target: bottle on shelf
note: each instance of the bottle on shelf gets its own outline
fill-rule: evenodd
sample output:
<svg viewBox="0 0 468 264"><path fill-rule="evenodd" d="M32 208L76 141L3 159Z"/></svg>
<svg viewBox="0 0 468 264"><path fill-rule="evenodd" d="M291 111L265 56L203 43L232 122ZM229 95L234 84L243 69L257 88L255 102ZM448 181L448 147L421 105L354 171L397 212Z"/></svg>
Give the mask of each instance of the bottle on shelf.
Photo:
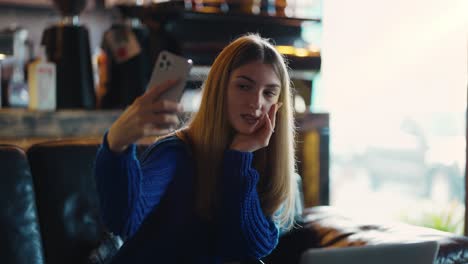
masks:
<svg viewBox="0 0 468 264"><path fill-rule="evenodd" d="M16 61L13 70L12 78L8 84L7 91L7 97L9 107L17 107L22 108L27 107L28 103L28 86L25 80L24 75L24 62Z"/></svg>
<svg viewBox="0 0 468 264"><path fill-rule="evenodd" d="M38 58L28 65L28 75L29 97L29 101L28 105L31 110L56 110L56 67L55 63L46 61L45 48L41 46Z"/></svg>

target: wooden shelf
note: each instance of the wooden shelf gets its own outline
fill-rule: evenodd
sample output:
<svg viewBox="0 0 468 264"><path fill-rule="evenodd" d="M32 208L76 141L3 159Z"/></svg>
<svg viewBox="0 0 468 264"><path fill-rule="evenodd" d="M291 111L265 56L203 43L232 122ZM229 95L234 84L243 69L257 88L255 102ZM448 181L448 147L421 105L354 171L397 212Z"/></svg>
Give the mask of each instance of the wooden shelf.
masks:
<svg viewBox="0 0 468 264"><path fill-rule="evenodd" d="M24 109L0 109L0 144L14 144L26 149L36 143L53 140L66 139L79 139L97 143L101 142L104 133L123 111L119 110L64 110L47 112L43 111L31 111ZM298 132L297 144L298 170L303 179L304 197L306 206L329 204L329 113L307 113L297 115L296 120L296 125ZM149 144L154 141L156 137L147 137L137 143Z"/></svg>

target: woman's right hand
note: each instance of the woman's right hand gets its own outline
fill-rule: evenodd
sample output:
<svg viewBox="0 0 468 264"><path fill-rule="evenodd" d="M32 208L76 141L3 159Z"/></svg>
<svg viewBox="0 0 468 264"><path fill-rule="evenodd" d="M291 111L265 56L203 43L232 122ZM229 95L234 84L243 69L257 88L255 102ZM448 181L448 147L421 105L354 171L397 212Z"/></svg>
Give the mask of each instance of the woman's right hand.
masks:
<svg viewBox="0 0 468 264"><path fill-rule="evenodd" d="M182 106L177 102L165 100L159 100L159 96L165 91L174 86L179 81L175 80L170 80L158 86L150 88L141 96L136 99L122 114L112 125L109 130L107 135L107 139L109 147L113 152L120 153L126 150L129 145L146 136L156 135L160 135L168 133L180 123L177 114L183 111Z"/></svg>

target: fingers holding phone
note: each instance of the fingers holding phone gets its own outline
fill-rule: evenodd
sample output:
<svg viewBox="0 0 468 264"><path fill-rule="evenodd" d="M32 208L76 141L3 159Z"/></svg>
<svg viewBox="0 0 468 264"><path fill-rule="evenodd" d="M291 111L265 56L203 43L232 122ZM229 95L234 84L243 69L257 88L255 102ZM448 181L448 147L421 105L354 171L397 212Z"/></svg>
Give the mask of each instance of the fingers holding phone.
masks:
<svg viewBox="0 0 468 264"><path fill-rule="evenodd" d="M162 94L171 89L180 81L176 79L170 79L158 84L153 84L153 86L148 86L148 87L146 91L142 96L143 100L155 101L159 100Z"/></svg>
<svg viewBox="0 0 468 264"><path fill-rule="evenodd" d="M160 135L168 133L178 126L179 122L177 114L183 111L182 107L179 103L192 65L192 61L163 50L158 57L146 92L134 101L114 123L109 130L107 138L110 149L116 152L122 152L132 143L145 136Z"/></svg>
<svg viewBox="0 0 468 264"><path fill-rule="evenodd" d="M149 83L148 84L147 92L149 99L153 101L155 107L154 112L156 115L155 125L156 129L168 129L175 128L179 123L179 118L173 113L182 112L181 106L174 103L179 103L184 91L189 74L193 64L191 60L182 57L167 51L161 51L154 66L153 72ZM147 131L152 131L152 129L148 129Z"/></svg>
<svg viewBox="0 0 468 264"><path fill-rule="evenodd" d="M155 92L151 91L136 99L122 114L112 125L108 132L107 139L110 149L115 152L119 153L124 151L131 144L143 137L155 135L161 135L171 132L179 123L178 114L183 111L182 107L179 103L172 101L158 98L156 90L164 91L164 88L155 87Z"/></svg>

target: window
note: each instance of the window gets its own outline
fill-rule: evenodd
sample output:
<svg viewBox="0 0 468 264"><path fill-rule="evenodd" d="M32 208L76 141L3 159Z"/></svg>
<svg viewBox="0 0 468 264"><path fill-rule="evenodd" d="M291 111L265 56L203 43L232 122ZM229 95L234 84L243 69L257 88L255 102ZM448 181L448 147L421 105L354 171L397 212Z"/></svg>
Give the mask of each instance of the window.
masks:
<svg viewBox="0 0 468 264"><path fill-rule="evenodd" d="M331 160L330 179L331 204L361 216L372 217L388 217L459 233L463 230L464 201L465 135L467 97L468 33L468 2L464 0L446 1L442 0L384 1L361 0L357 1L325 1L323 8L322 71L314 86L312 111L325 111L330 113Z"/></svg>

